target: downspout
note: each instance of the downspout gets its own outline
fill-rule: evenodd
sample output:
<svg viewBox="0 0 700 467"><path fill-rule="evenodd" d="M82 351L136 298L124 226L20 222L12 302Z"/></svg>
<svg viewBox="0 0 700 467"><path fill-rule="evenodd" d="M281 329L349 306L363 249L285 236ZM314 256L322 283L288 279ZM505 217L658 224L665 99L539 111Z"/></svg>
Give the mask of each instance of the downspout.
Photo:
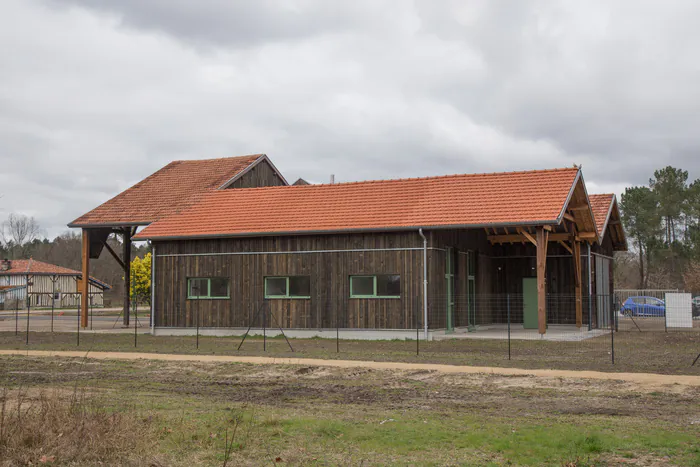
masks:
<svg viewBox="0 0 700 467"><path fill-rule="evenodd" d="M588 330L590 331L592 328L592 282L591 247L590 243L587 243L587 261L588 283Z"/></svg>
<svg viewBox="0 0 700 467"><path fill-rule="evenodd" d="M428 338L428 301L427 297L428 289L427 261L427 239L423 233L422 228L419 228L418 233L422 237L423 241L423 303L424 325L424 338L427 342Z"/></svg>
<svg viewBox="0 0 700 467"><path fill-rule="evenodd" d="M151 301L151 314L150 319L151 323L151 335L154 336L155 318L155 266L156 262L155 259L156 249L154 243L151 246Z"/></svg>

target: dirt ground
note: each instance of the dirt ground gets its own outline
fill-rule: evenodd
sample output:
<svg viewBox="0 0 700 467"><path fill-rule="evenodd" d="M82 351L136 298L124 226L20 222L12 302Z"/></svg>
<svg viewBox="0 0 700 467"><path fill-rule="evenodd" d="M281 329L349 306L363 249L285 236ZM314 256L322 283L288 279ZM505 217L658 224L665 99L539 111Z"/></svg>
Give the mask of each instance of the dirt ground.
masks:
<svg viewBox="0 0 700 467"><path fill-rule="evenodd" d="M236 465L284 464L289 465L379 465L393 464L468 465L564 465L571 458L575 463L565 465L689 465L700 460L691 440L700 438L700 385L675 384L672 377L662 384L614 379L448 372L425 369L397 369L307 365L228 363L219 361L125 360L0 355L0 388L87 388L107 406L149 411L163 417L160 432L182 429L192 433L193 442L184 435L175 447L161 433L161 457L177 451L179 457L149 465L220 465L212 453L202 453L204 439L225 436L217 420L239 410L254 410L259 421L254 443L238 453ZM557 436L561 439L551 446L544 446Z"/></svg>
<svg viewBox="0 0 700 467"><path fill-rule="evenodd" d="M148 353L229 356L260 356L280 358L313 358L329 360L356 360L382 362L428 363L436 364L561 370L700 375L700 363L693 366L693 362L700 352L700 332L649 332L629 331L614 333L614 343L610 335L574 342L562 342L514 340L509 344L507 340L495 339L457 339L426 342L413 340L372 341L321 339L290 339L289 344L281 337L271 338L249 337L242 343L242 337L154 336L148 334L134 335L133 329L120 334L104 333L81 333L79 342L76 333L30 332L28 341L25 332L0 332L0 349L15 350L54 350L114 352L144 352Z"/></svg>
<svg viewBox="0 0 700 467"><path fill-rule="evenodd" d="M123 363L93 359L27 357L1 355L3 383L21 383L25 386L58 386L79 381L94 381L93 389L119 388L120 382L140 392L148 392L150 387L167 388L165 392L223 398L227 401L247 402L275 406L298 405L303 399L304 405L312 406L318 403L336 405L349 403L407 409L474 410L511 415L516 413L632 415L651 420L660 419L671 421L685 420L700 425L700 384L679 384L669 377L666 382L652 385L645 381L626 381L619 379L597 379L573 377L444 372L425 369L399 369L304 365L259 365L248 363L231 365L224 362L165 360L135 360ZM128 367L128 380L114 372Z"/></svg>
<svg viewBox="0 0 700 467"><path fill-rule="evenodd" d="M259 365L291 365L303 367L307 372L311 368L332 368L386 370L421 371L455 374L499 375L503 377L516 376L546 378L559 378L614 381L634 384L639 389L644 388L651 390L671 387L690 386L700 387L700 376L682 375L667 375L648 373L619 373L542 369L527 369L492 367L482 367L420 363L385 362L346 360L331 360L304 358L281 358L238 356L188 355L143 353L133 352L95 352L65 351L0 350L0 356L55 357L107 360L149 360L173 362L218 363L239 363Z"/></svg>

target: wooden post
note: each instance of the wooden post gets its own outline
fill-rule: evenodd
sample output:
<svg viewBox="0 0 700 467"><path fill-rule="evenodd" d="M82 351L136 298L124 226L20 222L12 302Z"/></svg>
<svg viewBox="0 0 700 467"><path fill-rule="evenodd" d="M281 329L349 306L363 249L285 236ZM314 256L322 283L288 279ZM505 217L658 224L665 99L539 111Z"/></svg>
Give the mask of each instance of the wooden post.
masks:
<svg viewBox="0 0 700 467"><path fill-rule="evenodd" d="M575 307L576 325L579 330L582 326L582 284L581 261L581 245L580 241L574 240L573 245L573 259L575 282Z"/></svg>
<svg viewBox="0 0 700 467"><path fill-rule="evenodd" d="M89 277L90 277L89 271L90 253L89 249L90 245L89 236L89 230L83 228L82 233L82 279L79 283L78 291L81 295L80 300L81 308L81 318L80 322L82 327L86 328L88 324Z"/></svg>
<svg viewBox="0 0 700 467"><path fill-rule="evenodd" d="M537 227L536 235L537 267L537 280L538 302L538 327L539 333L543 335L546 333L547 325L546 302L546 286L545 282L546 270L547 247L549 238L549 231L541 227Z"/></svg>
<svg viewBox="0 0 700 467"><path fill-rule="evenodd" d="M123 232L123 256L122 254L124 269L124 293L123 316L123 325L128 327L130 322L130 276L131 252L131 227L124 227Z"/></svg>

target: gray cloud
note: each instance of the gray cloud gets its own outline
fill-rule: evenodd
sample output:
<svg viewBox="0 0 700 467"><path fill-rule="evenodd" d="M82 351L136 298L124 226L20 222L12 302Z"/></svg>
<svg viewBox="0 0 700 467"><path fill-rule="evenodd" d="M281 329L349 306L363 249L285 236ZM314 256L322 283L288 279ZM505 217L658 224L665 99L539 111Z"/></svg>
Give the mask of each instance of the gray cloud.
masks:
<svg viewBox="0 0 700 467"><path fill-rule="evenodd" d="M35 215L51 236L61 232L67 223L174 159L218 157L266 152L288 178L352 180L567 166L581 162L590 191L622 191L626 185L646 183L654 169L669 164L689 169L692 177L699 177L700 121L700 69L695 64L700 35L693 21L700 13L696 1L655 2L443 1L290 2L160 1L83 2L76 0L8 0L0 22L0 220L12 211Z"/></svg>

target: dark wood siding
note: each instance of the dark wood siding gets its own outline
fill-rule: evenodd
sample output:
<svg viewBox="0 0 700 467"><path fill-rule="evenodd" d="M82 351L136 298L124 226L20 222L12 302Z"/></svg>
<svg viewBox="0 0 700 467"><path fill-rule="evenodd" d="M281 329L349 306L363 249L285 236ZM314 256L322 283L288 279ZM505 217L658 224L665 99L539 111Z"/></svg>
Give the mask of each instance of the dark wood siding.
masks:
<svg viewBox="0 0 700 467"><path fill-rule="evenodd" d="M487 239L486 233L481 229L476 230L438 230L429 232L429 245L434 248L429 253L429 324L431 329L439 329L447 327L447 300L446 257L448 248L454 248L455 273L454 308L455 326L467 326L467 298L468 292L467 269L467 252L472 251L475 255L476 262L475 285L475 301L476 323L490 322L488 318L482 318L491 314L491 309L489 301L493 301L493 276L492 257L493 249Z"/></svg>
<svg viewBox="0 0 700 467"><path fill-rule="evenodd" d="M267 302L277 322L267 322L268 326L315 329L339 327L344 328L413 329L423 326L423 241L416 231L405 232L218 239L156 242L156 325L170 327L189 327L197 325L197 315L202 327L244 327L250 324L264 300L264 276L307 275L311 278L311 299L272 299ZM476 324L503 323L507 321L506 295L511 295L511 322L522 322L522 278L535 276L535 247L528 243L491 246L483 230L456 231L428 231L428 323L430 329L445 329L447 322L446 251L449 246L455 250L455 326L467 326L467 251L473 251L476 256L475 302ZM548 315L551 324L575 324L575 309L573 257L559 245L551 242L548 249L547 270ZM354 299L349 297L349 275L401 274L401 299ZM186 294L187 277L229 277L232 298L221 300L188 300ZM586 246L582 250L582 281L584 324L588 321L587 288L588 284ZM605 244L592 250L605 251ZM259 319L252 325L260 326L263 322Z"/></svg>
<svg viewBox="0 0 700 467"><path fill-rule="evenodd" d="M310 275L311 299L271 299L267 301L277 322L267 322L268 326L280 325L286 328L333 328L337 324L343 328L413 329L422 323L422 243L416 232L401 233L282 237L156 242L156 326L189 327L197 325L197 315L202 327L244 327L249 325L264 301L264 276ZM354 299L349 297L349 276L358 274L401 274L401 299ZM231 298L227 300L188 300L186 294L187 277L226 277L230 280ZM163 255L197 254L202 256L165 256ZM244 253L223 255L219 253Z"/></svg>
<svg viewBox="0 0 700 467"><path fill-rule="evenodd" d="M277 174L269 163L265 159L256 165L226 188L250 188L272 186L283 186L286 184L281 177Z"/></svg>

